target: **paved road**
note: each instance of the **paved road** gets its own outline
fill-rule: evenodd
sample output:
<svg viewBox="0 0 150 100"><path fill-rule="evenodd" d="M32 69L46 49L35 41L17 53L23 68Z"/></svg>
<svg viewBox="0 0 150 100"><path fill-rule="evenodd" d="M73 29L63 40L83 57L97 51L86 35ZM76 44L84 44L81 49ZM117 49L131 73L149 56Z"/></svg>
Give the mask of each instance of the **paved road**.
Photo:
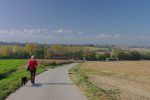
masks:
<svg viewBox="0 0 150 100"><path fill-rule="evenodd" d="M61 67L53 69L49 69L48 71L44 72L36 77L36 84L33 86L32 87L29 81L27 85L21 88L14 93L9 96L6 100L87 100L87 98L82 94L78 88L72 81L69 77L68 72L69 69L78 64L76 63L72 64L66 65L63 67Z"/></svg>

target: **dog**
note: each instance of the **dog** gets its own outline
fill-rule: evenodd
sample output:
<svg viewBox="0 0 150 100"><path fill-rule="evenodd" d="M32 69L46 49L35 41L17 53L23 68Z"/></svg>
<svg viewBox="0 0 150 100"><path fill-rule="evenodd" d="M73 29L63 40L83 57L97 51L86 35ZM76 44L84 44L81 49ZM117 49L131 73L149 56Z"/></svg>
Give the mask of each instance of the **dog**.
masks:
<svg viewBox="0 0 150 100"><path fill-rule="evenodd" d="M22 80L22 86L26 86L24 85L27 84L27 77L22 77L21 82Z"/></svg>

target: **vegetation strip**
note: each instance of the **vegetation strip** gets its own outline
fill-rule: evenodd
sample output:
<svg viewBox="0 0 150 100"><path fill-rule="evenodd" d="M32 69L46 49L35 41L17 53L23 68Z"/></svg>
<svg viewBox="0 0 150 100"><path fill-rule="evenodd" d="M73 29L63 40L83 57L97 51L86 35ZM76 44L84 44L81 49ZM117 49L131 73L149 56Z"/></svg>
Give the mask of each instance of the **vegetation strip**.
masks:
<svg viewBox="0 0 150 100"><path fill-rule="evenodd" d="M107 46L105 47L101 46L83 45L68 45L58 44L52 45L44 44L28 43L30 44L14 45L16 44L8 45L0 45L0 58L3 59L18 59L16 58L20 59L20 58L24 59L28 58L32 55L39 59L74 59L79 60L98 61L103 61L108 60L106 61L115 60L150 60L150 49L148 48L129 48L131 47L125 48L112 46L112 47Z"/></svg>
<svg viewBox="0 0 150 100"><path fill-rule="evenodd" d="M88 75L86 75L84 71L80 68L82 64L79 64L79 65L71 69L70 72L69 71L71 77L74 81L80 88L83 92L84 90L85 95L90 99L88 100L116 100L116 93L117 95L119 91L111 90L104 90L103 88L99 87L94 84L89 80Z"/></svg>

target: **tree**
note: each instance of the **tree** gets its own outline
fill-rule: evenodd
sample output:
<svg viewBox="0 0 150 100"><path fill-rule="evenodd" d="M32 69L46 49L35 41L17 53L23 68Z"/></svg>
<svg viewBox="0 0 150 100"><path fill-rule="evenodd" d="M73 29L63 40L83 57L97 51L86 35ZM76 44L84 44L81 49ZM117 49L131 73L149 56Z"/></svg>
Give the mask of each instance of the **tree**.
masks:
<svg viewBox="0 0 150 100"><path fill-rule="evenodd" d="M141 58L141 56L139 52L135 51L131 51L132 56L132 60L140 60Z"/></svg>
<svg viewBox="0 0 150 100"><path fill-rule="evenodd" d="M39 54L40 56L42 49L40 49L40 46L36 44L28 44L26 45L25 46L25 50L31 57L31 55L35 55L37 58ZM43 52L42 51L42 53L43 53ZM44 54L43 55L44 57Z"/></svg>
<svg viewBox="0 0 150 100"><path fill-rule="evenodd" d="M11 46L1 46L0 49L0 54L1 58L11 58L12 56L12 50Z"/></svg>
<svg viewBox="0 0 150 100"><path fill-rule="evenodd" d="M27 58L27 54L24 49L24 47L18 46L17 45L12 47L12 52L13 58Z"/></svg>

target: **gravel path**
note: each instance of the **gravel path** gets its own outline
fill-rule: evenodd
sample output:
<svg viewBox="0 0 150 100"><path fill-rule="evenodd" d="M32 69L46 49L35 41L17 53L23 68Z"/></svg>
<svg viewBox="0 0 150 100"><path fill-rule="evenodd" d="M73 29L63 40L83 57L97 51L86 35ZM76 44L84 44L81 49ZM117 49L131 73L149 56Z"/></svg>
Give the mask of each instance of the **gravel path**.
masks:
<svg viewBox="0 0 150 100"><path fill-rule="evenodd" d="M77 86L73 83L68 74L68 70L78 64L77 63L66 65L64 67L60 67L53 69L49 69L48 71L44 72L36 77L36 84L33 86L32 87L29 81L26 86L22 87L19 89L14 93L9 96L6 100L87 100L87 99L80 91Z"/></svg>

